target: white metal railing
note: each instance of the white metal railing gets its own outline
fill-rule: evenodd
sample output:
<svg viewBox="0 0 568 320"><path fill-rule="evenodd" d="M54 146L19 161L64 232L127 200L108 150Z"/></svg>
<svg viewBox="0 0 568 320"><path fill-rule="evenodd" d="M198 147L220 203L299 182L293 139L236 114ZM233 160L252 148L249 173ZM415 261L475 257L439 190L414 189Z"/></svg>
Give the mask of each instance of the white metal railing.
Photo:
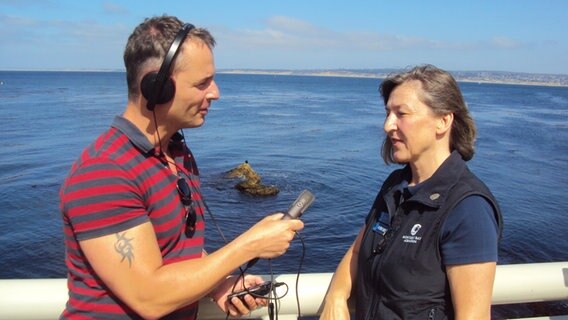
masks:
<svg viewBox="0 0 568 320"><path fill-rule="evenodd" d="M531 302L568 300L568 262L561 262L505 265L498 265L492 300L494 305ZM38 279L20 280L0 280L0 319L13 320L24 319L28 320L51 319L57 319L61 312L68 297L66 279ZM298 288L301 312L303 316L315 316L319 314L322 302L332 277L333 273L305 273L300 275ZM285 283L289 286L287 295L280 300L279 319L297 319L296 288L296 274L284 274L275 277L276 281ZM205 299L200 302L199 319L224 319L225 315L212 303ZM266 307L254 311L247 318L268 318ZM532 318L539 319L568 320L568 315L564 316ZM283 294L286 288L282 286L276 289L278 295Z"/></svg>

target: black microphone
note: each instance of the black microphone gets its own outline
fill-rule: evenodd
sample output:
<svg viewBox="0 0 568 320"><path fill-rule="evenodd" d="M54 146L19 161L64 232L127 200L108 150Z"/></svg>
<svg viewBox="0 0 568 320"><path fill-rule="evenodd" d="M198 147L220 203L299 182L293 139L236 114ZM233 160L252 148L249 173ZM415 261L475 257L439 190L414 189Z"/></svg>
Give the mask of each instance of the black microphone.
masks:
<svg viewBox="0 0 568 320"><path fill-rule="evenodd" d="M297 219L301 217L301 216L309 207L315 200L315 196L308 190L304 190L294 202L288 209L287 213L283 216L282 220Z"/></svg>
<svg viewBox="0 0 568 320"><path fill-rule="evenodd" d="M288 209L284 216L283 215L282 220L299 219L302 215L309 207L315 201L315 197L309 190L304 190L292 204ZM257 262L259 258L256 258L250 261L249 261L246 267L247 269L253 266Z"/></svg>

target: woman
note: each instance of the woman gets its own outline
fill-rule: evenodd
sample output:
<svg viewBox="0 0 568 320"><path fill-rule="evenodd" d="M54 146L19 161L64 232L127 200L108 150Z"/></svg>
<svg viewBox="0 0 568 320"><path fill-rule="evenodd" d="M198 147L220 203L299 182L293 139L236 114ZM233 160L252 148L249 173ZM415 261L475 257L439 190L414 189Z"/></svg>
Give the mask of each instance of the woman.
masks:
<svg viewBox="0 0 568 320"><path fill-rule="evenodd" d="M491 300L502 222L498 204L489 190L464 164L473 157L476 129L455 79L450 74L431 65L426 65L386 78L379 88L385 104L386 116L384 123L385 137L382 149L384 162L403 164L403 168L394 171L385 181L356 239L338 266L325 299L321 319L349 319L348 300L353 292L356 301L355 312L357 319L490 319Z"/></svg>

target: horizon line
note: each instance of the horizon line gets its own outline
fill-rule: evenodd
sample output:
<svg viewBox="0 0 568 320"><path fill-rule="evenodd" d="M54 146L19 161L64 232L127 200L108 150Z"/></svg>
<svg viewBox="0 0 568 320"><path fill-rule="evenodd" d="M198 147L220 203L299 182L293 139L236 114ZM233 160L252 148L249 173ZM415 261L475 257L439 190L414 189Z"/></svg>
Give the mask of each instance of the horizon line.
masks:
<svg viewBox="0 0 568 320"><path fill-rule="evenodd" d="M305 69L267 68L221 68L217 69L217 73L228 72L251 72L255 71L266 72L350 72L357 72L368 73L378 71L390 72L397 71L408 70L408 67L392 67L390 68L319 68ZM11 71L47 72L126 72L125 68L0 68L0 72ZM552 73L516 71L494 70L487 70L481 69L479 70L445 70L451 73L499 73L514 74L535 75L564 76L568 77L568 73Z"/></svg>

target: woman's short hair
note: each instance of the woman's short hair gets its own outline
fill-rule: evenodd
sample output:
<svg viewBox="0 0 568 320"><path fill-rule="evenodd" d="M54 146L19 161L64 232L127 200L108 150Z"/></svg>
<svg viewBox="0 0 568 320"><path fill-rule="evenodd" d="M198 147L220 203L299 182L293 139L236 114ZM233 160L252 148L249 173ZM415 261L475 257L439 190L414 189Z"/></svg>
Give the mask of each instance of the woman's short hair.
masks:
<svg viewBox="0 0 568 320"><path fill-rule="evenodd" d="M449 73L430 64L415 67L407 71L401 73L390 75L380 84L379 91L386 105L393 90L398 86L409 81L418 81L421 83L422 93L418 95L422 102L428 106L437 115L442 115L453 113L454 117L450 133L450 151L457 150L465 161L470 160L474 154L474 144L476 137L476 129L474 121L470 114L462 94L456 81ZM386 164L396 163L393 157L392 147L392 143L388 136L386 136L382 146L381 154Z"/></svg>

